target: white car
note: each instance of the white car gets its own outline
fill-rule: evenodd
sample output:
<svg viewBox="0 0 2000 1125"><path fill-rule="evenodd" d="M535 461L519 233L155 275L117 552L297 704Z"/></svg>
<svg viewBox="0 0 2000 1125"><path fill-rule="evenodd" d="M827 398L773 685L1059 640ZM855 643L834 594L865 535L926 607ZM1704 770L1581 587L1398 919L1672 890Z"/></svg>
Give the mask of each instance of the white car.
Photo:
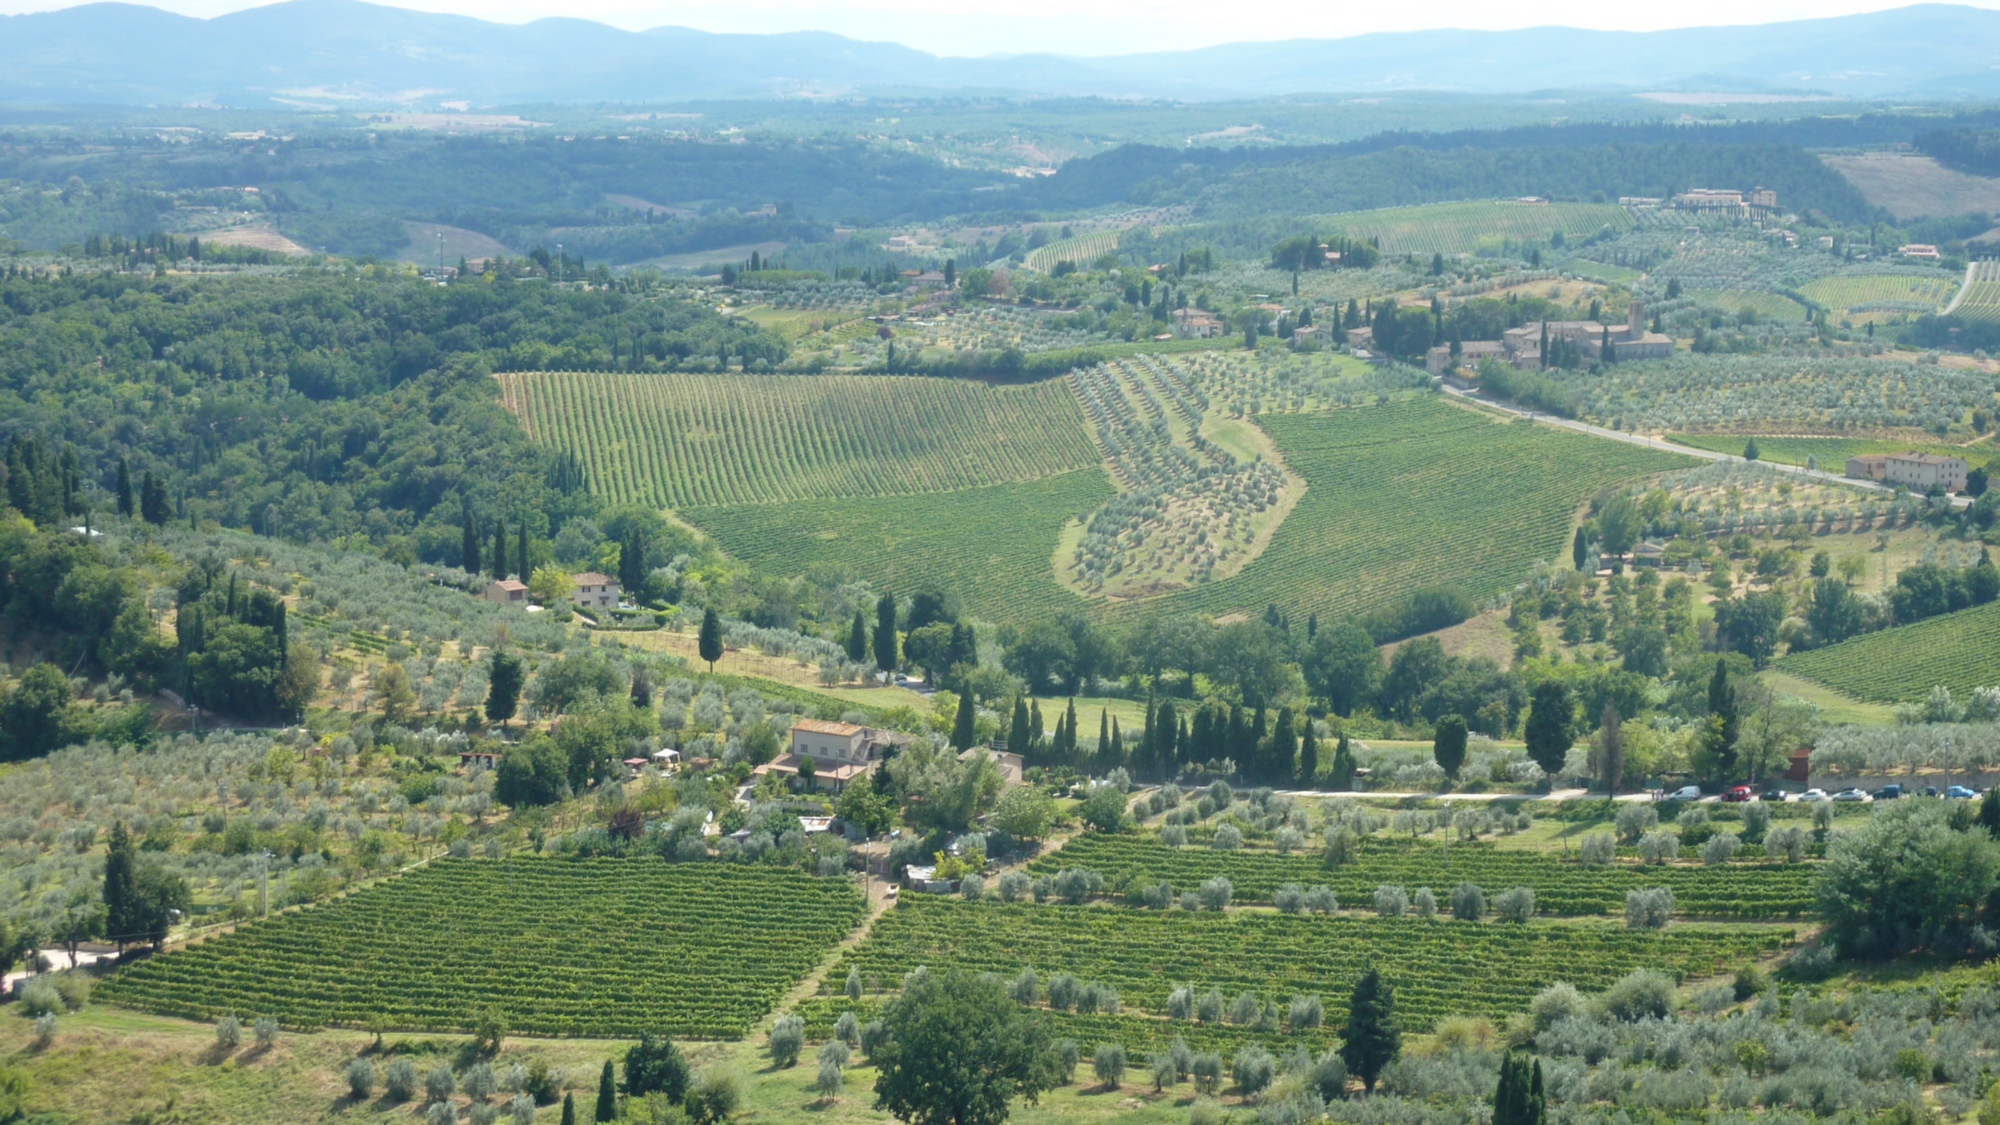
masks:
<svg viewBox="0 0 2000 1125"><path fill-rule="evenodd" d="M1662 800L1673 801L1700 801L1702 794L1698 785L1687 785L1663 794Z"/></svg>
<svg viewBox="0 0 2000 1125"><path fill-rule="evenodd" d="M1858 788L1850 788L1839 791L1830 799L1837 802L1860 802L1865 803L1872 802L1874 798L1865 790Z"/></svg>
<svg viewBox="0 0 2000 1125"><path fill-rule="evenodd" d="M1829 800L1828 794L1821 788L1811 788L1800 794L1798 800L1806 802L1815 802Z"/></svg>

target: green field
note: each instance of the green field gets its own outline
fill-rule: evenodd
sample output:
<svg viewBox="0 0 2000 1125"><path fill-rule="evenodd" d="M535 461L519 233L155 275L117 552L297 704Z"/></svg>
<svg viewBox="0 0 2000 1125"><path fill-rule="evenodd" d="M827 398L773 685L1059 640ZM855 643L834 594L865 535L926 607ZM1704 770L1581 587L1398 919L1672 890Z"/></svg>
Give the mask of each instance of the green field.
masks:
<svg viewBox="0 0 2000 1125"><path fill-rule="evenodd" d="M1793 934L1788 928L1682 925L1661 933L1599 923L1473 923L1405 918L1291 916L1268 912L1193 913L1106 906L1075 907L912 896L877 921L868 939L838 962L826 979L841 982L856 965L870 988L893 987L912 967L949 965L1011 977L1029 967L1045 978L1060 971L1117 989L1124 1009L1163 1014L1169 991L1184 986L1277 998L1316 993L1326 1004L1328 1025L1339 1027L1354 980L1369 964L1379 968L1397 988L1397 1006L1407 1031L1425 1030L1438 1018L1458 1014L1500 1017L1524 1009L1536 991L1560 979L1595 992L1636 967L1658 968L1676 974L1705 975L1741 965L1754 956L1781 948Z"/></svg>
<svg viewBox="0 0 2000 1125"><path fill-rule="evenodd" d="M1946 684L1957 697L1968 697L1974 688L2000 685L2000 603L1993 603L1858 637L1830 647L1784 657L1775 666L1783 672L1820 682L1856 699L1886 703L1922 701L1933 685Z"/></svg>
<svg viewBox="0 0 2000 1125"><path fill-rule="evenodd" d="M1759 317L1787 321L1803 321L1806 317L1806 308L1789 297L1763 290L1688 290L1686 296L1699 304L1718 306L1733 315L1746 307L1756 313Z"/></svg>
<svg viewBox="0 0 2000 1125"><path fill-rule="evenodd" d="M1050 477L1100 463L1068 384L1058 379L1022 387L991 387L969 380L892 376L798 376L539 372L501 375L502 399L539 443L575 454L587 469L591 491L611 502L634 502L672 508L946 491Z"/></svg>
<svg viewBox="0 0 2000 1125"><path fill-rule="evenodd" d="M771 868L670 864L651 858L585 860L520 858L503 861L444 860L324 905L288 913L121 970L102 985L97 997L122 1006L197 1019L271 1015L290 1027L365 1026L378 1019L392 1029L463 1031L488 1007L500 1010L510 1031L538 1035L631 1037L644 1030L689 1037L739 1037L861 921L864 903L851 884Z"/></svg>
<svg viewBox="0 0 2000 1125"><path fill-rule="evenodd" d="M1030 252L1024 259L1025 266L1030 269L1046 272L1053 269L1058 263L1066 261L1086 265L1106 254L1115 253L1119 242L1119 232L1106 231L1072 237L1049 243Z"/></svg>
<svg viewBox="0 0 2000 1125"><path fill-rule="evenodd" d="M1984 322L2000 320L2000 261L1987 260L1975 263L1970 268L1969 278L1950 308L1952 313L1969 322Z"/></svg>
<svg viewBox="0 0 2000 1125"><path fill-rule="evenodd" d="M1478 201L1445 203L1312 217L1300 221L1324 233L1378 239L1382 252L1393 254L1421 254L1470 252L1490 248L1497 252L1504 239L1519 243L1545 243L1558 230L1568 239L1591 236L1607 225L1617 232L1631 229L1634 224L1628 212L1616 204L1572 203L1529 204L1510 201Z"/></svg>
<svg viewBox="0 0 2000 1125"><path fill-rule="evenodd" d="M1959 288L1959 279L1939 274L1922 275L1872 275L1822 278L1800 287L1798 292L1823 306L1838 311L1855 308L1886 307L1891 309L1906 306L1912 311L1936 311L1948 303Z"/></svg>
<svg viewBox="0 0 2000 1125"><path fill-rule="evenodd" d="M1388 604L1421 586L1450 583L1479 601L1504 592L1528 576L1537 560L1553 559L1568 544L1572 515L1598 490L1694 463L1687 458L1529 423L1504 422L1429 395L1407 401L1321 413L1258 416L1292 470L1306 479L1308 489L1261 557L1235 576L1189 590L1109 607L1110 617L1164 609L1202 613L1255 612L1274 602L1296 619L1315 612L1325 621Z"/></svg>
<svg viewBox="0 0 2000 1125"><path fill-rule="evenodd" d="M1588 868L1563 855L1471 843L1445 847L1429 842L1369 842L1355 861L1329 870L1316 850L1286 856L1262 849L1218 850L1200 845L1176 849L1160 843L1156 835L1087 835L1072 841L1059 852L1030 864L1031 871L1050 875L1067 866L1099 871L1112 886L1136 878L1141 886L1164 880L1185 891L1218 874L1230 878L1239 899L1267 902L1274 888L1287 883L1330 886L1346 907L1366 906L1378 885L1403 885L1410 892L1427 885L1442 898L1461 881L1473 881L1490 896L1519 885L1535 890L1539 911L1556 916L1621 913L1627 891L1661 885L1673 890L1676 911L1684 915L1745 920L1797 917L1812 909L1815 869L1811 864L1773 865L1760 861L1714 866L1674 865L1647 867L1624 863Z"/></svg>
<svg viewBox="0 0 2000 1125"><path fill-rule="evenodd" d="M1041 619L1064 610L1083 611L1085 600L1057 584L1052 556L1065 523L1092 511L1115 493L1103 470L1094 467L1043 480L905 497L869 497L694 509L687 518L712 535L727 552L768 574L795 575L816 567L837 568L868 579L882 589L904 593L930 587L958 593L972 616L994 621Z"/></svg>
<svg viewBox="0 0 2000 1125"><path fill-rule="evenodd" d="M1804 467L1809 457L1815 458L1821 471L1844 473L1847 458L1867 454L1882 454L1912 451L1966 458L1975 467L2000 451L2000 447L1981 442L1966 446L1951 445L1923 439L1907 441L1877 439L1780 436L1759 436L1755 438L1761 461ZM1669 434L1669 441L1694 448L1737 455L1742 454L1750 437L1740 434Z"/></svg>

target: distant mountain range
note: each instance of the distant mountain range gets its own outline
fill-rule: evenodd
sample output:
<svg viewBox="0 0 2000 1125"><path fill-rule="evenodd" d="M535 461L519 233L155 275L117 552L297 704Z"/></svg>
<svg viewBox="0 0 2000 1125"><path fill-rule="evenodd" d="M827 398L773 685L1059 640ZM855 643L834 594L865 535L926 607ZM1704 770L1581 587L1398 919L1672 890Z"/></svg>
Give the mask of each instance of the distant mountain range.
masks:
<svg viewBox="0 0 2000 1125"><path fill-rule="evenodd" d="M827 33L715 34L672 26L634 33L575 18L509 25L342 0L291 0L206 20L124 3L96 3L52 12L0 17L0 102L57 104L402 107L615 101L650 102L896 89L1154 97L1203 100L1315 93L1361 94L1423 90L1491 94L1554 90L1807 93L1856 98L2000 98L2000 12L1934 3L1854 16L1749 26L1628 33L1552 27L1500 32L1445 30L1227 45L1195 50L1094 58L1042 55L974 59L941 57L892 43L863 42Z"/></svg>

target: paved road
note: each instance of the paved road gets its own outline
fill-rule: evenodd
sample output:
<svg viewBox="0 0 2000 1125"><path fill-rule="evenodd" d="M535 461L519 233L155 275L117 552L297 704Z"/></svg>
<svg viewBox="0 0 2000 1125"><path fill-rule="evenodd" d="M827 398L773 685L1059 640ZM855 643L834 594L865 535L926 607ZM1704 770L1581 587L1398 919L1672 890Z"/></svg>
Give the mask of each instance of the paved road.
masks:
<svg viewBox="0 0 2000 1125"><path fill-rule="evenodd" d="M1447 382L1441 385L1445 393L1520 417L1606 439L1711 461L1746 461L1740 456L1679 445L1648 436L1611 429L1519 407L1474 391L1457 388ZM1897 489L1881 483L1848 478L1839 473L1770 462L1758 462L1775 471L1893 496ZM1964 508L1971 503L1971 498L1952 497L1954 507Z"/></svg>

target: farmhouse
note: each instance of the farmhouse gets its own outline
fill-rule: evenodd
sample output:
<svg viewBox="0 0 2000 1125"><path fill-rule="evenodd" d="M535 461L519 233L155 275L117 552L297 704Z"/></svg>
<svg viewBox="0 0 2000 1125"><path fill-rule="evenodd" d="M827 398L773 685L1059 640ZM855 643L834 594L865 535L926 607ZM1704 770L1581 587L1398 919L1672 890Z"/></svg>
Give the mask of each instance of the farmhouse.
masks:
<svg viewBox="0 0 2000 1125"><path fill-rule="evenodd" d="M1480 362L1489 359L1507 362L1509 358L1504 343L1497 341L1472 341L1461 344L1457 361L1453 361L1450 345L1433 346L1426 354L1426 363L1429 373L1436 376L1451 374L1455 370L1476 370Z"/></svg>
<svg viewBox="0 0 2000 1125"><path fill-rule="evenodd" d="M579 607L609 609L617 607L622 590L617 579L594 572L587 571L574 576L575 590L572 601Z"/></svg>
<svg viewBox="0 0 2000 1125"><path fill-rule="evenodd" d="M1184 337L1199 338L1211 338L1221 334L1223 329L1222 321L1212 313L1205 310L1191 308L1175 309L1173 314L1179 334Z"/></svg>
<svg viewBox="0 0 2000 1125"><path fill-rule="evenodd" d="M1899 486L1915 492L1927 492L1935 486L1952 493L1964 491L1969 464L1964 459L1912 451L1896 454L1874 454L1849 457L1845 474L1848 478L1877 481Z"/></svg>
<svg viewBox="0 0 2000 1125"><path fill-rule="evenodd" d="M1775 190L1758 186L1747 193L1737 190L1694 188L1673 197L1674 206L1684 210L1729 211L1746 214L1753 208L1775 210L1778 204Z"/></svg>
<svg viewBox="0 0 2000 1125"><path fill-rule="evenodd" d="M1941 255L1936 245L1930 244L1903 244L1898 250L1902 257L1935 261L1940 260Z"/></svg>
<svg viewBox="0 0 2000 1125"><path fill-rule="evenodd" d="M1541 344L1545 332L1548 339L1562 339L1573 345L1585 361L1594 362L1601 360L1607 346L1617 362L1672 356L1674 348L1673 338L1645 329L1643 302L1635 300L1629 306L1627 324L1617 331L1595 320L1574 321L1530 322L1504 332L1501 343L1516 368L1526 370L1540 367L1542 363Z"/></svg>
<svg viewBox="0 0 2000 1125"><path fill-rule="evenodd" d="M516 580L503 578L494 580L485 589L481 596L486 600L502 605L525 606L528 602L528 589L526 585Z"/></svg>
<svg viewBox="0 0 2000 1125"><path fill-rule="evenodd" d="M856 778L872 771L875 766L911 742L911 736L840 722L807 719L798 721L793 727L790 752L754 770L757 775L772 773L797 776L810 771L814 786L838 791ZM808 760L812 763L809 771L801 769Z"/></svg>

